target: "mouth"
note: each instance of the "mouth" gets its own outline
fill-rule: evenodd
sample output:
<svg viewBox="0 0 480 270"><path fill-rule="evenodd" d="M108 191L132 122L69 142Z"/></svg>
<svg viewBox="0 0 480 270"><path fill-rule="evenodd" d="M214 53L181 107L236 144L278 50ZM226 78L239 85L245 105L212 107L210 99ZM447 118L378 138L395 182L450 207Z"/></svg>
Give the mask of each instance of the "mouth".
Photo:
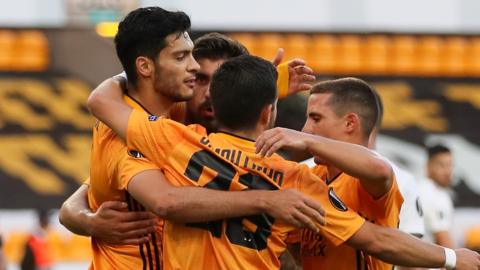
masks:
<svg viewBox="0 0 480 270"><path fill-rule="evenodd" d="M193 89L195 85L195 77L191 77L191 78L184 80L184 82L188 87Z"/></svg>
<svg viewBox="0 0 480 270"><path fill-rule="evenodd" d="M214 118L214 114L213 109L210 103L208 102L203 104L200 109L200 113L203 118Z"/></svg>

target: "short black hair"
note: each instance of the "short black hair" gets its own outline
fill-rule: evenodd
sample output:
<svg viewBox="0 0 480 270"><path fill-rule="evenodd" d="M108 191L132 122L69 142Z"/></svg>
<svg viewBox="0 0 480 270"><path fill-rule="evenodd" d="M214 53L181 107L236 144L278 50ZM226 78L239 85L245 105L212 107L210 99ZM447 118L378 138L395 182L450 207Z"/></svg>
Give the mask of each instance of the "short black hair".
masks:
<svg viewBox="0 0 480 270"><path fill-rule="evenodd" d="M216 118L220 126L235 130L241 130L254 128L259 119L262 110L266 105L274 103L277 97L276 81L277 81L277 72L272 63L259 57L246 55L229 59L218 68L213 77L210 89L212 104Z"/></svg>
<svg viewBox="0 0 480 270"><path fill-rule="evenodd" d="M194 43L193 55L196 60L205 59L205 58L213 60L226 59L243 55L248 55L249 53L246 47L239 42L234 40L227 36L219 33L213 32L204 35L196 39Z"/></svg>
<svg viewBox="0 0 480 270"><path fill-rule="evenodd" d="M165 38L169 35L175 33L182 33L189 29L191 24L189 16L184 13L179 11L175 12L168 11L158 7L147 7L145 8L139 8L130 12L120 23L118 27L118 31L115 37L115 44L118 57L127 75L129 81L135 85L137 81L136 66L135 62L137 57L142 56L148 57L154 61L160 52L166 45Z"/></svg>
<svg viewBox="0 0 480 270"><path fill-rule="evenodd" d="M451 150L447 147L444 145L440 144L436 144L436 145L429 146L427 147L428 159L430 160L436 156L436 155L444 153L451 153Z"/></svg>
<svg viewBox="0 0 480 270"><path fill-rule="evenodd" d="M378 92L377 91L373 91L374 95L375 95L375 99L378 112L376 124L375 127L376 125L377 130L379 130L383 121L384 112L384 108L382 99Z"/></svg>
<svg viewBox="0 0 480 270"><path fill-rule="evenodd" d="M319 82L312 87L310 94L325 93L331 93L332 97L329 99L329 103L332 107L337 116L342 116L350 112L356 113L361 118L361 125L364 136L368 137L378 122L379 120L379 108L375 91L371 86L361 79L348 77L350 78L344 78Z"/></svg>

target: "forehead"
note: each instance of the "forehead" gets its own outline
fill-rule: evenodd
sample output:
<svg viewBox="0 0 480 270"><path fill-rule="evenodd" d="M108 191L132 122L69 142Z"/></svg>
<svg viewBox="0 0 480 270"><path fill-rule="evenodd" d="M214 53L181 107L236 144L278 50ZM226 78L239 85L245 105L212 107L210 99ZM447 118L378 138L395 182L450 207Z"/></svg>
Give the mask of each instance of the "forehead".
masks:
<svg viewBox="0 0 480 270"><path fill-rule="evenodd" d="M199 63L200 67L199 73L206 74L204 75L212 76L215 71L225 62L225 59L216 59L214 60L206 58L202 58L197 61Z"/></svg>
<svg viewBox="0 0 480 270"><path fill-rule="evenodd" d="M435 161L440 162L447 162L452 160L452 156L451 152L443 152L435 155L430 159L435 162Z"/></svg>
<svg viewBox="0 0 480 270"><path fill-rule="evenodd" d="M177 32L169 35L165 38L166 44L165 50L173 51L192 50L193 48L193 42L190 38L188 33L186 32Z"/></svg>
<svg viewBox="0 0 480 270"><path fill-rule="evenodd" d="M331 111L332 109L329 103L329 101L332 95L331 93L314 93L309 96L307 110L310 112L318 112L327 111L327 110Z"/></svg>

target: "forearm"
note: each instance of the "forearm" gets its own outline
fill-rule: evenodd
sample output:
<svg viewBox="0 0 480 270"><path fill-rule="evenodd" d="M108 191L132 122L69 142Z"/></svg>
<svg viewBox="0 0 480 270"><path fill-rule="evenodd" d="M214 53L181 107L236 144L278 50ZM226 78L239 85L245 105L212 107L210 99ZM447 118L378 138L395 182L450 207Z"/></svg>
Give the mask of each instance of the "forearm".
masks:
<svg viewBox="0 0 480 270"><path fill-rule="evenodd" d="M386 262L396 265L405 266L435 268L443 267L445 263L445 253L443 248L417 239L407 234L395 229L377 226L369 223L368 224L376 228L374 235L370 240L368 240L366 245L360 245L356 247L361 249L373 256Z"/></svg>
<svg viewBox="0 0 480 270"><path fill-rule="evenodd" d="M62 205L59 215L59 219L60 223L73 233L86 236L91 236L90 226L89 220L91 216L92 212L88 206L87 197L88 185L83 184L80 188L67 199Z"/></svg>
<svg viewBox="0 0 480 270"><path fill-rule="evenodd" d="M360 145L353 144L317 136L307 135L305 141L306 148L313 156L318 156L342 171L350 175L359 179L364 187L375 196L380 196L386 193L390 189L392 182L392 170L388 162L374 152Z"/></svg>
<svg viewBox="0 0 480 270"><path fill-rule="evenodd" d="M110 78L100 84L90 95L87 101L87 106L93 115L98 119L114 130L120 137L124 139L128 123L128 119L132 109L123 100L123 92L121 88L121 82L115 79Z"/></svg>
<svg viewBox="0 0 480 270"><path fill-rule="evenodd" d="M219 191L206 188L194 187L174 187L164 196L162 196L161 206L156 208L155 213L166 219L173 220L179 222L198 222L209 221L227 218L245 216L259 214L265 212L266 207L265 196L269 191Z"/></svg>

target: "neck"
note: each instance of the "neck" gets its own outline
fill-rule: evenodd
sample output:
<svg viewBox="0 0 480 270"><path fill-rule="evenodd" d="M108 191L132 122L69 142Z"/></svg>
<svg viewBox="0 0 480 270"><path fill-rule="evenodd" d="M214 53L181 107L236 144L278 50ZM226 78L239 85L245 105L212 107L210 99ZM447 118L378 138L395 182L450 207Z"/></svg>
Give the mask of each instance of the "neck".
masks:
<svg viewBox="0 0 480 270"><path fill-rule="evenodd" d="M151 113L158 116L163 116L167 115L171 107L175 102L171 100L156 92L151 84L148 84L144 82L139 81L136 86L129 84L128 90L128 94L139 102L144 107Z"/></svg>
<svg viewBox="0 0 480 270"><path fill-rule="evenodd" d="M341 171L341 170L337 168L332 165L327 165L327 177L328 181L330 181L334 178L343 171Z"/></svg>
<svg viewBox="0 0 480 270"><path fill-rule="evenodd" d="M249 139L255 141L265 129L257 126L257 128L250 130L233 130L228 128L222 127L218 130L221 130L235 135L241 137Z"/></svg>

